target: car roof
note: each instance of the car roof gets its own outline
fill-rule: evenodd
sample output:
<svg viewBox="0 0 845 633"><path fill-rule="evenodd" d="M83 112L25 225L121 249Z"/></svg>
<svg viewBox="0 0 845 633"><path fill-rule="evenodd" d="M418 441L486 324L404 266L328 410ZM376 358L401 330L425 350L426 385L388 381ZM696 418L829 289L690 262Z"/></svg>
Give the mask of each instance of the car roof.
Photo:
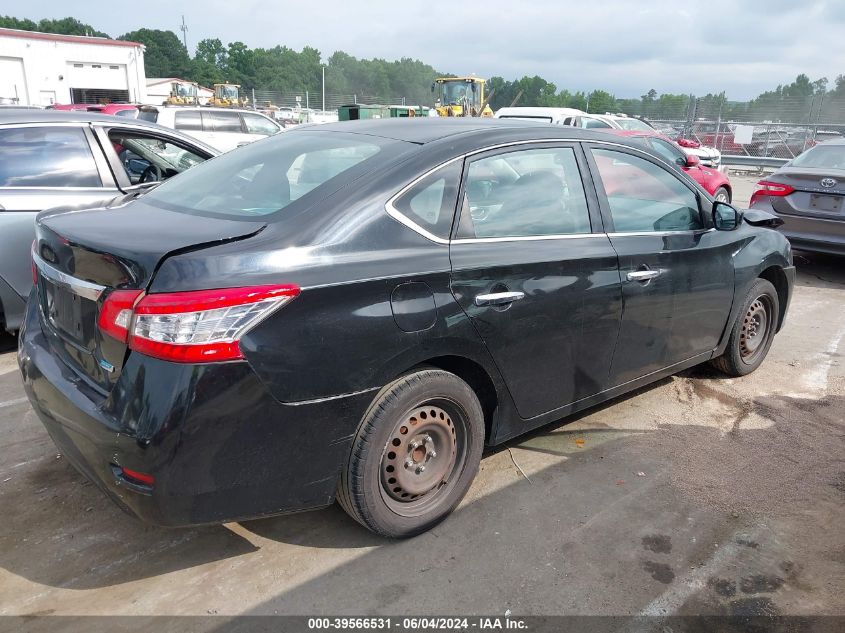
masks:
<svg viewBox="0 0 845 633"><path fill-rule="evenodd" d="M214 156L220 154L219 150L215 149L193 137L172 129L144 120L96 113L85 111L57 110L0 110L0 126L20 124L57 123L101 123L126 127L145 128L161 133L176 137L199 147Z"/></svg>
<svg viewBox="0 0 845 633"><path fill-rule="evenodd" d="M518 119L506 119L463 117L403 117L399 118L360 120L321 124L306 127L308 131L333 131L368 135L419 144L424 144L452 137L460 136L465 139L474 136L483 137L491 133L511 131L515 136L521 133L527 139L552 138L571 138L589 140L598 140L607 138L595 131ZM296 127L287 132L296 133Z"/></svg>

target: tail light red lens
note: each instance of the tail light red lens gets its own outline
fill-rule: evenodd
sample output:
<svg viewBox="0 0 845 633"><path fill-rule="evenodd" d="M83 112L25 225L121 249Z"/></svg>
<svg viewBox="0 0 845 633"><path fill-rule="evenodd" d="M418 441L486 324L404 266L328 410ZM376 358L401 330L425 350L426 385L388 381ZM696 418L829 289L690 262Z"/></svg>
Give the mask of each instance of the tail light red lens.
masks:
<svg viewBox="0 0 845 633"><path fill-rule="evenodd" d="M144 293L140 290L115 290L110 293L104 302L98 318L98 326L103 332L124 343L128 340L129 329L133 314L133 308L139 297Z"/></svg>
<svg viewBox="0 0 845 633"><path fill-rule="evenodd" d="M148 486L153 486L155 482L155 479L153 475L121 467L120 472L125 478L134 483L137 483Z"/></svg>
<svg viewBox="0 0 845 633"><path fill-rule="evenodd" d="M101 309L100 318L100 329L119 340L125 340L131 349L153 357L177 362L192 363L217 362L243 358L239 345L241 337L258 323L299 294L300 290L296 285L279 285L141 295L140 291L115 291L109 295ZM137 293L129 308L127 304L130 300L129 292ZM126 329L125 339L121 337L124 325Z"/></svg>
<svg viewBox="0 0 845 633"><path fill-rule="evenodd" d="M757 187L758 187L752 195L750 201L750 206L754 204L758 199L765 196L774 197L781 197L788 196L796 190L792 187L784 184L763 180L758 182Z"/></svg>

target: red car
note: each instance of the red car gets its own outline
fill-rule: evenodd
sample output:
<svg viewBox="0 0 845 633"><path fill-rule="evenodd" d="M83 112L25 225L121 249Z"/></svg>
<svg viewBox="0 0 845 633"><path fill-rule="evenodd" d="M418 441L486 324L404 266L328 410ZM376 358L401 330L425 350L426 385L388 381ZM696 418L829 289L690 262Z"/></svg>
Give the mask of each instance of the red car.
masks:
<svg viewBox="0 0 845 633"><path fill-rule="evenodd" d="M129 104L54 104L51 109L66 111L85 111L131 118L137 118L138 109L135 105Z"/></svg>
<svg viewBox="0 0 845 633"><path fill-rule="evenodd" d="M713 168L702 166L697 156L685 154L676 143L666 136L656 132L652 133L636 130L627 130L609 129L604 131L608 133L637 139L670 163L676 165L685 172L704 188L716 201L730 202L732 198L732 186L727 175Z"/></svg>

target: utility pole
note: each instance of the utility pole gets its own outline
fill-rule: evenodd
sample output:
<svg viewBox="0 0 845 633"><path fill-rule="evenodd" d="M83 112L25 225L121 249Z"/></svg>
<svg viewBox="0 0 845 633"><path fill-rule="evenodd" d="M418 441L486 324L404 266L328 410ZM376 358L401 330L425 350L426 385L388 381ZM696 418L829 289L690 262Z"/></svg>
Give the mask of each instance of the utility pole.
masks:
<svg viewBox="0 0 845 633"><path fill-rule="evenodd" d="M185 22L185 18L183 14L182 17L182 22L179 28L182 32L183 36L183 43L185 47L185 48L187 52L188 47L187 46L187 40L186 36L188 29L187 25Z"/></svg>
<svg viewBox="0 0 845 633"><path fill-rule="evenodd" d="M325 106L325 65L323 65L322 68L322 110L325 114L326 109Z"/></svg>

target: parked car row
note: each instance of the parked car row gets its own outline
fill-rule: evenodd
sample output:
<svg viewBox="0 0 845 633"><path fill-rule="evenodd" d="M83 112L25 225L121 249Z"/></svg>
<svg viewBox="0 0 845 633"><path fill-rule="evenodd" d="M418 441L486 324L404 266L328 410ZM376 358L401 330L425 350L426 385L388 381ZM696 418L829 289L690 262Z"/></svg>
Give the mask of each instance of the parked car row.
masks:
<svg viewBox="0 0 845 633"><path fill-rule="evenodd" d="M643 120L621 114L593 114L570 108L522 107L506 107L499 110L495 113L495 118L512 119L537 120L560 125L568 125L585 129L610 130L618 130L648 133L661 132ZM685 155L696 155L703 166L718 168L721 163L721 153L714 148L703 145L693 140L678 137L677 141Z"/></svg>
<svg viewBox="0 0 845 633"><path fill-rule="evenodd" d="M732 197L732 187L727 175L715 168L705 166L699 156L702 152L707 153L707 148L692 149L682 146L639 119L619 116L588 115L578 110L566 108L550 108L512 107L500 109L495 115L496 118L508 120L529 120L560 125L570 125L586 129L595 129L637 140L669 162L685 172L697 182L711 195L719 201L730 202ZM716 164L720 163L720 156L709 161Z"/></svg>
<svg viewBox="0 0 845 633"><path fill-rule="evenodd" d="M299 128L220 156L136 196L117 146L139 151L129 140L152 129L187 152L190 141L141 123L99 117L81 122L60 139L63 170L90 188L123 178L127 194L91 209L40 213L31 253L34 281L20 335L19 363L29 401L64 456L126 511L161 526L211 523L326 506L336 499L357 522L382 535L405 538L433 527L457 506L478 471L483 449L696 364L710 361L730 377L748 374L762 363L787 313L794 277L790 248L773 215L757 210L742 214L725 202L715 201L677 163L658 153L651 133L631 136L514 120L406 119L358 121ZM135 188L156 171L151 157ZM73 134L88 142L71 153ZM102 164L83 168L90 153ZM24 129L49 127L39 120Z"/></svg>

